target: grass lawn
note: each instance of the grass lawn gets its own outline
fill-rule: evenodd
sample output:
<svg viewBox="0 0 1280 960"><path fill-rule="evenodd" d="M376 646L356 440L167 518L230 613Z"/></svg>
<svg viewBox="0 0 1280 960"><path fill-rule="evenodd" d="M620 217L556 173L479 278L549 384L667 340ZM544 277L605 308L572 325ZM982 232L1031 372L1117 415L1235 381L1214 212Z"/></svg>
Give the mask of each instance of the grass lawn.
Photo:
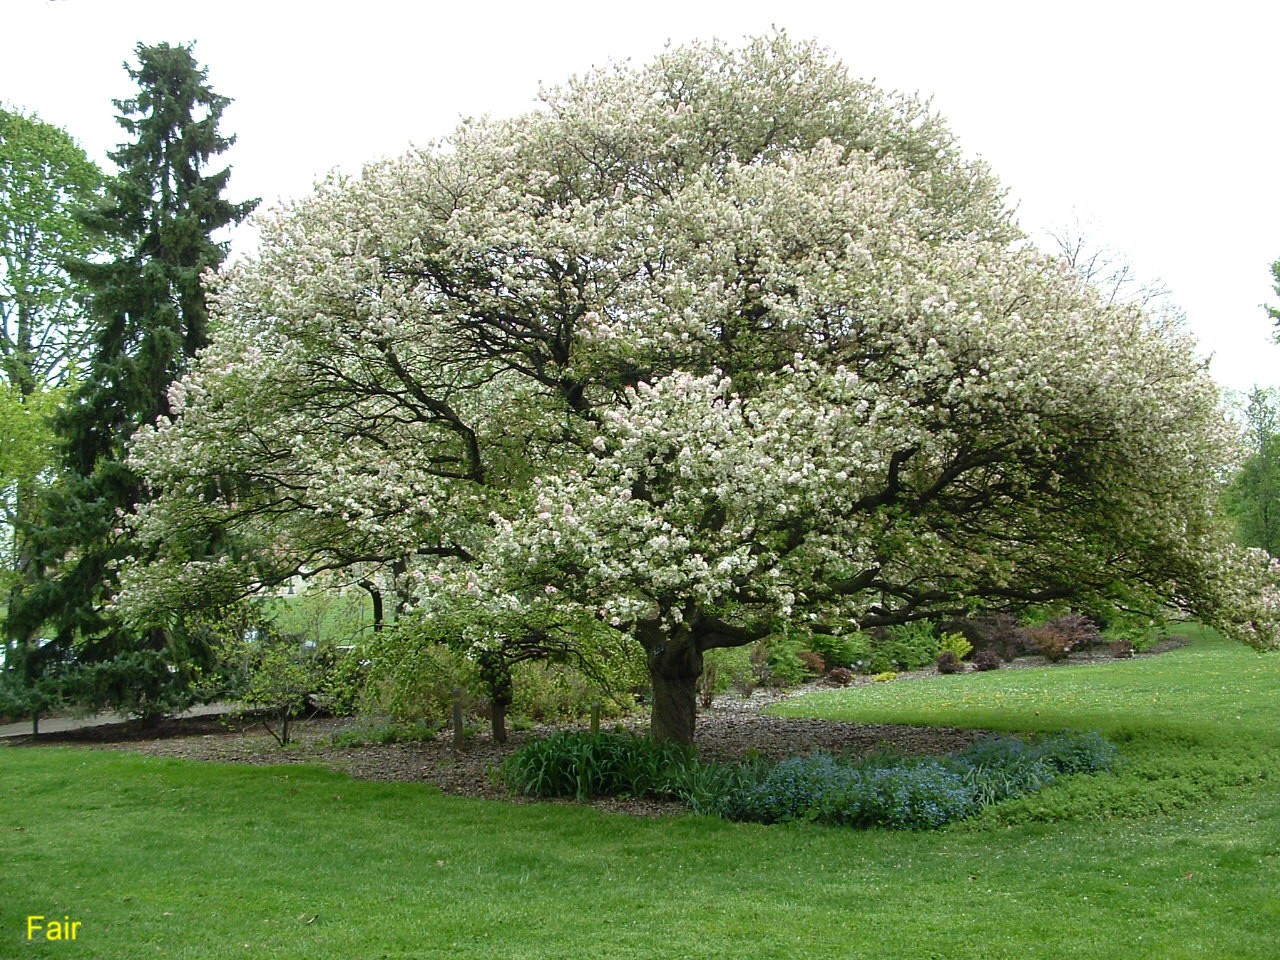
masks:
<svg viewBox="0 0 1280 960"><path fill-rule="evenodd" d="M1202 635L1192 646L1157 658L1088 667L1060 667L877 685L804 698L785 705L789 714L1016 729L1099 728L1121 744L1125 768L1104 787L1069 780L977 823L936 833L858 832L800 824L767 827L692 817L641 821L567 805L521 805L454 799L417 786L364 783L308 767L255 768L199 764L77 749L0 748L0 957L185 958L631 957L1122 958L1272 958L1280 922L1280 796L1273 776L1280 758L1280 658L1266 658ZM76 942L26 941L27 916L82 921Z"/></svg>

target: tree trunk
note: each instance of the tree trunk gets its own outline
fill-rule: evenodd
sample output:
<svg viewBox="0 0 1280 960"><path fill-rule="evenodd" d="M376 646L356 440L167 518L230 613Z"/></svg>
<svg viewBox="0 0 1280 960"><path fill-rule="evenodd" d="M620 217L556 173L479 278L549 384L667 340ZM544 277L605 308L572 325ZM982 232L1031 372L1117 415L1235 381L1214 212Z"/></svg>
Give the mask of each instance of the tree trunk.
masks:
<svg viewBox="0 0 1280 960"><path fill-rule="evenodd" d="M507 739L507 732L505 723L506 709L506 704L500 700L494 699L491 704L491 728L493 740L498 743L505 743Z"/></svg>
<svg viewBox="0 0 1280 960"><path fill-rule="evenodd" d="M646 650L653 691L651 735L655 741L672 741L691 745L694 740L696 716L696 684L703 667L703 656L690 630L686 626L666 635L654 628L642 629L640 639Z"/></svg>

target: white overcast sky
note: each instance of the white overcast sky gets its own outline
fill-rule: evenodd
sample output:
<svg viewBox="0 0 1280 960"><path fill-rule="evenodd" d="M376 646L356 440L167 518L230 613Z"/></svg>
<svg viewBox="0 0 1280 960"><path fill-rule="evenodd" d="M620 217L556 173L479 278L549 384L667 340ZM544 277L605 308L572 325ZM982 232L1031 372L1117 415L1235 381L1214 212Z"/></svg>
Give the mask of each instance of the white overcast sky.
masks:
<svg viewBox="0 0 1280 960"><path fill-rule="evenodd" d="M1218 380L1233 391L1280 384L1280 353L1261 303L1274 302L1268 264L1280 257L1280 82L1274 48L1280 35L1280 6L1266 3L994 2L782 2L506 3L310 2L224 0L201 4L172 0L0 0L0 101L68 129L98 162L123 138L111 101L135 90L121 66L138 42L192 42L215 90L235 100L224 116L223 131L236 134L230 198L261 196L265 204L305 194L331 168L357 172L363 163L448 135L461 115L512 115L533 107L538 87L613 60L647 61L669 41L718 38L732 42L777 26L830 47L856 75L890 88L929 94L970 153L985 158L1008 187L1023 226L1035 236L1082 221L1091 240L1122 252L1143 278L1163 280L1187 315ZM236 250L252 246L250 231L233 237Z"/></svg>

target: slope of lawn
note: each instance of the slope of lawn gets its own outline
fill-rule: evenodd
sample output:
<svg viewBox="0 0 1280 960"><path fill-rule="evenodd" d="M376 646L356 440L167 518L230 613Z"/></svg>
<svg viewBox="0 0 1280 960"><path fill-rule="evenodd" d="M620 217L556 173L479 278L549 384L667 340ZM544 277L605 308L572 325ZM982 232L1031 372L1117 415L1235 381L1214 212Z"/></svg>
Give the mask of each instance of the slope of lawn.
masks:
<svg viewBox="0 0 1280 960"><path fill-rule="evenodd" d="M1280 795L1255 765L1197 800L1171 804L1172 813L1058 815L1047 823L1028 813L938 833L859 832L797 824L766 827L690 817L643 821L569 805L521 805L446 798L424 787L367 783L305 766L254 768L192 763L81 749L0 748L0 957L173 958L645 957L1108 958L1274 957L1280 908ZM1258 753L1274 769L1280 737L1273 729L1279 663L1204 637L1191 648L1158 658L1106 666L961 677L969 686L921 681L864 688L788 705L788 711L924 722L1012 728L1084 726L1118 737L1129 766L1115 782L1140 781L1178 751L1193 765L1202 749L1223 760ZM29 914L82 921L75 943L26 941ZM1062 805L1072 783L1041 794L1044 805Z"/></svg>
<svg viewBox="0 0 1280 960"><path fill-rule="evenodd" d="M1094 817L1137 817L1194 808L1243 784L1261 783L1280 774L1280 656L1255 653L1195 624L1177 628L1191 644L1168 653L1125 661L973 673L820 692L787 701L771 710L777 715L815 717L857 722L935 725L1002 731L1098 730L1122 748L1119 777L1081 779L992 812L997 821Z"/></svg>

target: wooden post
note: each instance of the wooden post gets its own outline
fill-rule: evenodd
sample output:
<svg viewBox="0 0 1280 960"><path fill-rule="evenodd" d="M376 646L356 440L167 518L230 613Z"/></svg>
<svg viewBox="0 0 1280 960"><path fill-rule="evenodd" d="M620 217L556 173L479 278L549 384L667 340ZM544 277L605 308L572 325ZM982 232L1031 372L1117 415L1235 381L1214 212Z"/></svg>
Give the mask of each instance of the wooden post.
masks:
<svg viewBox="0 0 1280 960"><path fill-rule="evenodd" d="M462 751L464 744L462 689L456 687L453 691L454 700L452 717L453 737L453 748L458 751Z"/></svg>
<svg viewBox="0 0 1280 960"><path fill-rule="evenodd" d="M601 703L597 700L592 703L590 719L590 729L592 734L596 734L599 732L600 722Z"/></svg>

